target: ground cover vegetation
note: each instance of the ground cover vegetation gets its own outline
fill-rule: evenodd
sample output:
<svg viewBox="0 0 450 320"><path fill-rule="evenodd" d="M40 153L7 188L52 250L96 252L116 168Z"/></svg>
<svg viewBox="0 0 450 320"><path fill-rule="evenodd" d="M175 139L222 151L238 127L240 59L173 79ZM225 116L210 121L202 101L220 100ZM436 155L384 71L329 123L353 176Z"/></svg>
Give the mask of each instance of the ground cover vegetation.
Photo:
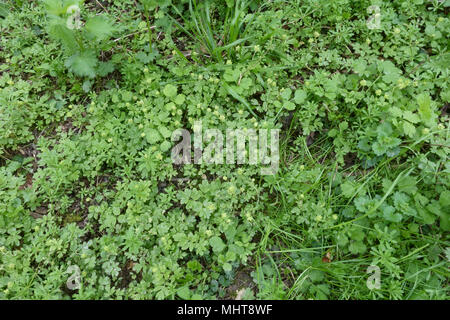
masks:
<svg viewBox="0 0 450 320"><path fill-rule="evenodd" d="M448 299L450 207L450 182L448 102L450 97L448 35L450 1L430 0L371 1L367 0L228 0L224 1L174 0L48 0L44 1L4 0L0 1L0 299L233 299L237 298L256 299ZM199 164L173 165L171 158L172 132L180 127L191 130L195 121L223 131L229 128L280 129L280 164L276 175L261 175L258 166L243 164ZM375 266L380 271L378 288L368 285L368 266ZM79 276L76 288L66 285L72 276Z"/></svg>

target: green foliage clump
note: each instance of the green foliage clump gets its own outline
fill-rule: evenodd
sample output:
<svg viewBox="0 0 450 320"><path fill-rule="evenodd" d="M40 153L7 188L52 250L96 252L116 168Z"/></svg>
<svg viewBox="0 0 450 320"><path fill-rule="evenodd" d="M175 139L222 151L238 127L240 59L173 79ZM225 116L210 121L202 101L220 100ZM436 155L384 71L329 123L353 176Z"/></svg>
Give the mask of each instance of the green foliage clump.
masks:
<svg viewBox="0 0 450 320"><path fill-rule="evenodd" d="M64 64L73 73L81 77L93 78L97 75L104 76L113 71L115 66L110 62L99 61L98 57L100 50L108 48L109 44L106 40L111 36L114 31L114 27L107 17L103 15L90 16L82 26L80 14L82 1L76 0L58 1L60 0L47 0L44 4L49 17L48 32L51 37L61 43L64 49L64 53L67 57Z"/></svg>
<svg viewBox="0 0 450 320"><path fill-rule="evenodd" d="M413 1L373 2L365 0L249 1L104 1L48 0L42 5L22 1L0 6L0 242L0 299L211 299L244 297L254 299L448 299L450 208L448 33L450 20L446 15L450 1ZM176 165L171 161L172 132L183 127L192 133L195 120L201 120L204 128L226 129L280 129L280 165L276 175L260 175L260 166L244 164L196 164ZM379 28L367 28L368 6L379 5L381 17ZM369 265L381 268L380 289L371 289L367 284ZM68 285L77 269L80 281L75 289Z"/></svg>

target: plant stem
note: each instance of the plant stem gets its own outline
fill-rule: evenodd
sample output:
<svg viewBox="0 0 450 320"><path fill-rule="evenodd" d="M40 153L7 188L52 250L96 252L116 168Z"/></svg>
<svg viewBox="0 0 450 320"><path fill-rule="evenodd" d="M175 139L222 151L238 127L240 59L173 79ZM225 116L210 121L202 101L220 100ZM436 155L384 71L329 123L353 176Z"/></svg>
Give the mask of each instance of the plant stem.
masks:
<svg viewBox="0 0 450 320"><path fill-rule="evenodd" d="M85 49L81 38L80 37L78 32L76 33L75 34L75 38L79 46L81 51L84 51Z"/></svg>
<svg viewBox="0 0 450 320"><path fill-rule="evenodd" d="M145 8L145 14L147 26L148 31L149 43L149 48L151 54L152 52L152 32L150 24L150 18L149 13L147 8Z"/></svg>

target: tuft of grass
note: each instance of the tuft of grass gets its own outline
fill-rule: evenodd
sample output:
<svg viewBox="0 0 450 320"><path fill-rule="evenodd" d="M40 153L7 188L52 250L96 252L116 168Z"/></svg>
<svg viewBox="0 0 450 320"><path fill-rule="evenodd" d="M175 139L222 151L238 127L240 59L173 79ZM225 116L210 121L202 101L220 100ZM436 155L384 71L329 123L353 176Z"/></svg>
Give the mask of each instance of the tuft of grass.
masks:
<svg viewBox="0 0 450 320"><path fill-rule="evenodd" d="M223 21L213 21L213 10L209 1L199 3L195 0L189 0L189 18L184 17L182 13L174 5L173 8L182 19L184 24L179 23L178 21L172 18L173 22L197 44L197 50L205 53L218 63L224 63L224 52L227 52L227 57L231 59L233 55L232 49L238 45L250 39L250 37L245 37L247 25L251 24L252 16L246 16L247 9L250 1L242 0L238 0L229 5L227 1L225 17ZM219 29L215 24L224 26Z"/></svg>

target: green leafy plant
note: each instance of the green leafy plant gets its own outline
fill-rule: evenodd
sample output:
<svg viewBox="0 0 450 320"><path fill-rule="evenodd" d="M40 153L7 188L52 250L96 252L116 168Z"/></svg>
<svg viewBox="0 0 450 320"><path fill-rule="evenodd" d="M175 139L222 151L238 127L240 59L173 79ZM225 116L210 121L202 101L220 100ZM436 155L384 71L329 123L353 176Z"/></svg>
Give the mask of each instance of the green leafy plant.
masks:
<svg viewBox="0 0 450 320"><path fill-rule="evenodd" d="M383 1L354 0L232 1L154 1L101 1L48 1L48 19L42 19L42 7L31 1L9 1L0 19L0 299L441 299L449 300L448 271L450 248L450 155L448 36L450 20L446 15L450 2L413 0ZM198 119L204 128L256 130L280 129L279 168L275 175L261 175L258 164L174 164L171 158L172 132L183 127L190 132ZM367 6L379 4L382 16L380 29L367 29ZM380 288L367 285L372 269L380 270ZM114 28L107 17L115 17L120 35L109 41ZM117 72L95 80L95 90L89 90L90 82L111 70L113 62ZM73 270L79 271L79 286L72 288ZM45 30L57 41L48 41ZM178 29L169 16L177 17Z"/></svg>
<svg viewBox="0 0 450 320"><path fill-rule="evenodd" d="M61 43L64 48L64 55L66 56L65 65L70 71L77 75L82 77L93 78L97 75L104 76L114 70L114 65L110 62L99 61L98 56L101 49L105 47L106 40L112 35L114 28L109 19L103 15L98 15L88 18L83 26L81 21L80 13L82 1L74 0L66 0L62 1L54 0L48 0L44 2L49 18L49 22L47 29L50 36Z"/></svg>

